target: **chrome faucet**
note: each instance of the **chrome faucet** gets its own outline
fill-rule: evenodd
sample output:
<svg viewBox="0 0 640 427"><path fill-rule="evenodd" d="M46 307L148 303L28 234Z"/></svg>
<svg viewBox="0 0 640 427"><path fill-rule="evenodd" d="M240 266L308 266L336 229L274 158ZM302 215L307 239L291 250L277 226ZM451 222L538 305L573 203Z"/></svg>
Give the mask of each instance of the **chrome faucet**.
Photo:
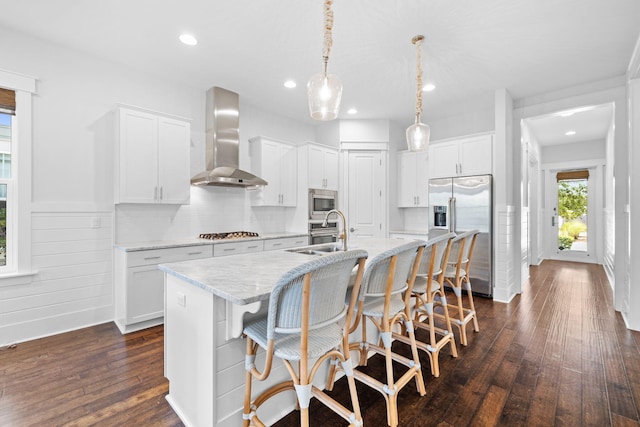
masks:
<svg viewBox="0 0 640 427"><path fill-rule="evenodd" d="M346 222L345 215L341 211L336 209L331 209L333 210L328 211L326 215L322 224L322 227L328 227L328 219L331 214L334 213L341 217L342 223L342 232L338 235L338 239L341 239L343 242L343 250L347 252L347 241Z"/></svg>

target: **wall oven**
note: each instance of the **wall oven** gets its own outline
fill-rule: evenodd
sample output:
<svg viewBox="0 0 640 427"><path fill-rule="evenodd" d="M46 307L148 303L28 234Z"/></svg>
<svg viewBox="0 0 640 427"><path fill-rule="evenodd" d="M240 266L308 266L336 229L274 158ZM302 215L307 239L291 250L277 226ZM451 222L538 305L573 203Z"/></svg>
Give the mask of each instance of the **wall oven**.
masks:
<svg viewBox="0 0 640 427"><path fill-rule="evenodd" d="M337 191L314 189L309 189L309 220L324 220L327 213L333 209L337 209Z"/></svg>
<svg viewBox="0 0 640 427"><path fill-rule="evenodd" d="M309 244L313 245L316 244L331 243L337 241L337 237L339 233L338 227L338 223L329 221L327 224L327 227L322 227L323 221L321 220L309 220Z"/></svg>

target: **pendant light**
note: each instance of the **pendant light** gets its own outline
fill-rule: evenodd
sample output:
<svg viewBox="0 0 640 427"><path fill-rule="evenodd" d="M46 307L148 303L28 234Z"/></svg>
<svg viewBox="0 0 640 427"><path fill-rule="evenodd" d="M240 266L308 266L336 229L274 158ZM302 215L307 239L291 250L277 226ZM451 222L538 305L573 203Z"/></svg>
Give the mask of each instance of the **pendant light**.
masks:
<svg viewBox="0 0 640 427"><path fill-rule="evenodd" d="M323 72L313 75L307 84L309 108L311 117L316 120L327 121L335 119L338 115L342 92L342 84L338 77L332 74L328 74L328 63L332 42L333 13L331 9L332 0L325 0L324 7L324 26L325 30L324 37L323 59L324 65Z"/></svg>
<svg viewBox="0 0 640 427"><path fill-rule="evenodd" d="M422 47L422 42L425 36L417 35L412 38L412 43L416 45L417 53L417 73L416 82L417 86L415 123L407 128L406 135L408 147L410 151L422 151L427 149L428 147L430 135L430 127L427 125L420 122L422 110L422 59L421 55Z"/></svg>

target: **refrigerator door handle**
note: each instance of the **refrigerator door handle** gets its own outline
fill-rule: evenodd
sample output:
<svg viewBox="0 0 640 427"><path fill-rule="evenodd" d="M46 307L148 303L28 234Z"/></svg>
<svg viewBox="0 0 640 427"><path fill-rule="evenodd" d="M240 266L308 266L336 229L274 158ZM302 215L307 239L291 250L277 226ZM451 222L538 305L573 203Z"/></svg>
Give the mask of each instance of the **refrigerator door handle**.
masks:
<svg viewBox="0 0 640 427"><path fill-rule="evenodd" d="M449 213L449 219L448 223L449 227L449 232L454 232L455 230L455 216L456 198L454 197L450 197L449 200L449 207L448 205Z"/></svg>

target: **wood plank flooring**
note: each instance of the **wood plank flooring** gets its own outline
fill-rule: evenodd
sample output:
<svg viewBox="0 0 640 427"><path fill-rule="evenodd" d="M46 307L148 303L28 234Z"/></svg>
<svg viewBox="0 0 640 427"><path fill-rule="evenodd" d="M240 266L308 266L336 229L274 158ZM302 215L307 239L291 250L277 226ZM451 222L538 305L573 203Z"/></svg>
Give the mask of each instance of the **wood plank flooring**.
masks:
<svg viewBox="0 0 640 427"><path fill-rule="evenodd" d="M400 392L400 426L580 426L639 426L640 378L640 333L627 330L620 315L613 310L611 292L602 267L597 265L546 261L540 267L531 267L531 276L522 293L508 305L476 297L481 333L473 333L469 325L469 346L458 346L459 358L453 359L446 348L441 352L441 375L438 379L425 372L426 395L420 398L411 383ZM164 400L169 385L163 375L163 330L161 326L122 336L113 323L93 327L19 344L14 348L0 349L0 426L179 426L183 425ZM360 383L358 389L366 426L386 426L386 413L382 396ZM346 425L338 417L313 400L311 410L313 425L325 426ZM345 381L340 379L332 393L339 401L347 398ZM277 423L277 427L298 426L298 414L294 412ZM375 356L366 369L374 375L382 373L382 358ZM423 353L421 362L428 370L428 359ZM398 351L405 351L398 342Z"/></svg>

